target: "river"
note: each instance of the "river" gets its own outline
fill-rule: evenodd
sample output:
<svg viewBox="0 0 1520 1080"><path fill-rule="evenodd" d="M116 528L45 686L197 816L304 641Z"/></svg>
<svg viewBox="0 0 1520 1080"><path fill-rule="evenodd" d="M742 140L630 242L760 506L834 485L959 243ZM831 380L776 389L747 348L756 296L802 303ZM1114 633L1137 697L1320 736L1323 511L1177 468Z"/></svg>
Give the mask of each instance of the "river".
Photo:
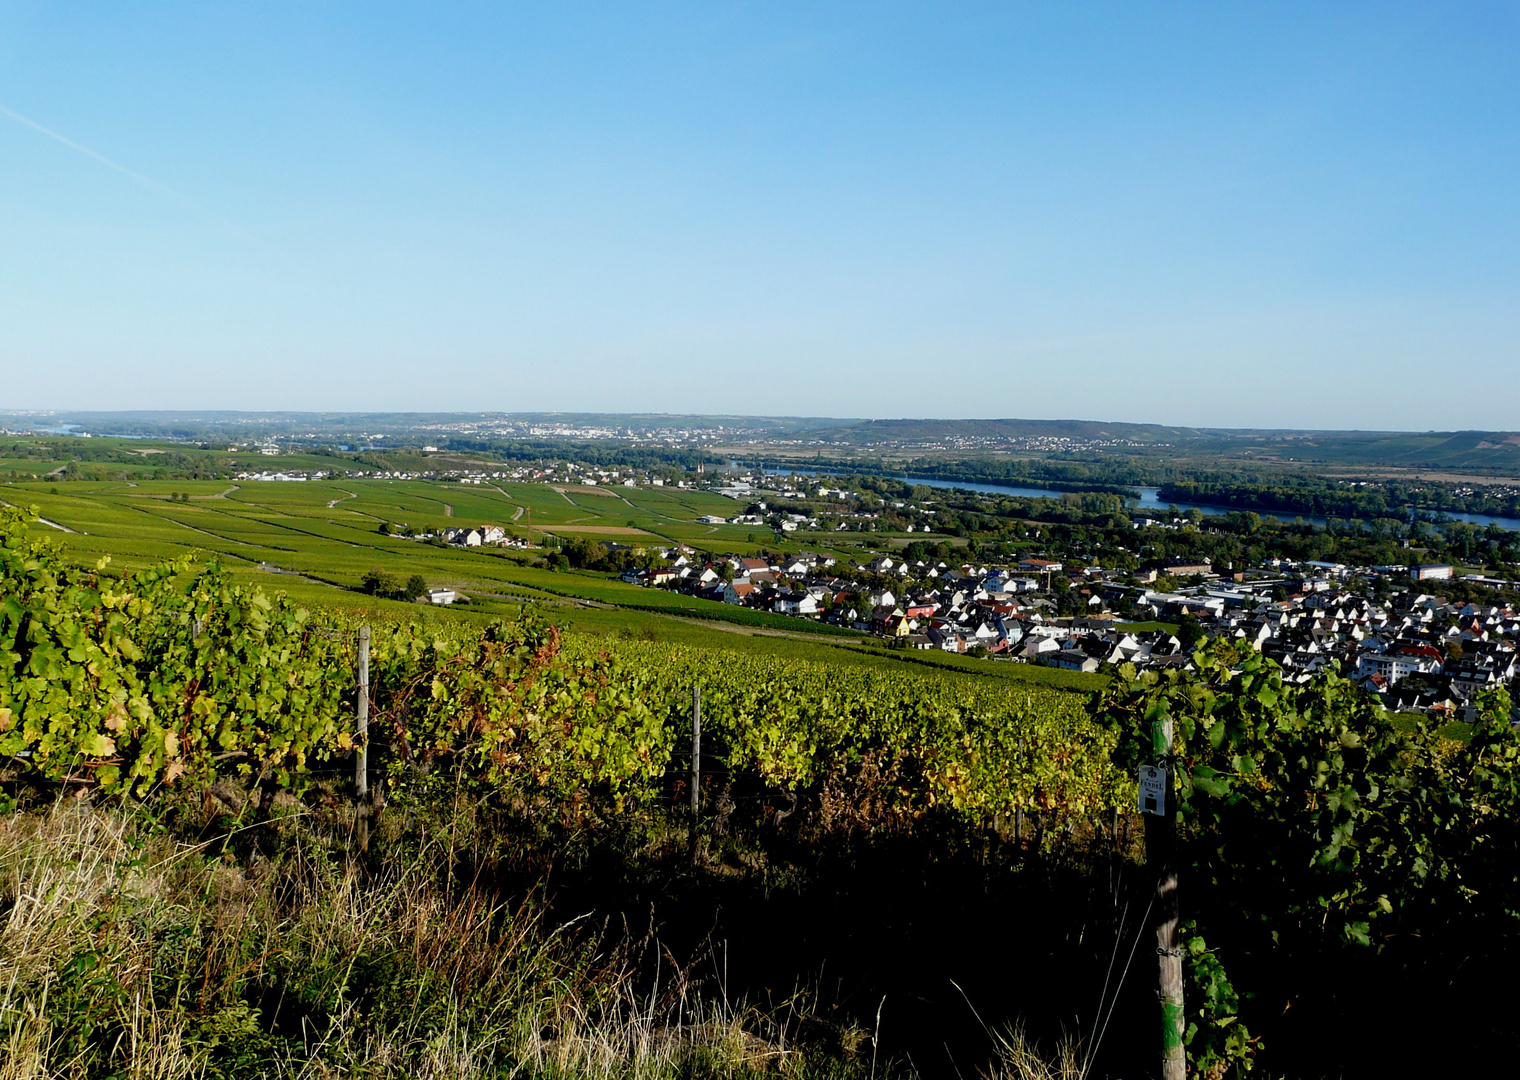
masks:
<svg viewBox="0 0 1520 1080"><path fill-rule="evenodd" d="M946 490L957 489L1027 498L1059 498L1064 492L1032 487L937 479L909 476L891 477L902 482ZM1138 503L1130 499L1132 509L1164 511L1172 504L1182 510L1197 509L1207 516L1225 516L1236 508L1186 502L1170 504L1158 499L1159 487L1139 487L1140 497ZM1454 512L1444 512L1450 519L1482 527L1493 524L1510 531L1520 531L1520 519ZM1268 511L1255 511L1261 516L1284 522L1299 520L1322 526L1327 522L1323 515ZM763 471L771 475L819 475L819 470L798 468L790 469L771 468Z"/></svg>

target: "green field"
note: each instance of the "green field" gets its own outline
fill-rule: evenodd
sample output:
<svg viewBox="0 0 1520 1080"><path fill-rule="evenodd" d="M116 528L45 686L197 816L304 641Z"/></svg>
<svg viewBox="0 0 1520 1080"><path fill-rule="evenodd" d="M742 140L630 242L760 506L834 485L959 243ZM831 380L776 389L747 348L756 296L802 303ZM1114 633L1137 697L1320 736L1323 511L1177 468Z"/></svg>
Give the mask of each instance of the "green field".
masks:
<svg viewBox="0 0 1520 1080"><path fill-rule="evenodd" d="M305 605L374 611L375 616L417 612L418 606L370 597L358 591L365 572L376 567L400 580L419 574L430 586L456 587L471 598L468 607L432 610L435 617L472 619L513 616L530 607L570 631L595 636L635 636L717 648L740 648L776 657L826 659L853 666L928 669L1084 690L1102 686L1102 677L931 652L890 649L875 639L838 627L626 584L605 573L542 570L533 551L439 547L381 533L382 523L423 531L450 526L502 525L536 541L548 533L636 543L638 538L599 530L640 530L650 544L682 541L703 549L748 553L774 540L769 530L701 524L700 515L734 513L735 501L712 493L669 488L564 489L533 483L480 484L362 479L326 482L124 481L16 482L0 486L0 499L15 505L36 507L43 520L32 525L34 535L59 542L77 563L92 564L107 556L114 570L129 571L186 554L218 559L240 579L285 592ZM788 547L841 552L827 546L830 537L788 537Z"/></svg>

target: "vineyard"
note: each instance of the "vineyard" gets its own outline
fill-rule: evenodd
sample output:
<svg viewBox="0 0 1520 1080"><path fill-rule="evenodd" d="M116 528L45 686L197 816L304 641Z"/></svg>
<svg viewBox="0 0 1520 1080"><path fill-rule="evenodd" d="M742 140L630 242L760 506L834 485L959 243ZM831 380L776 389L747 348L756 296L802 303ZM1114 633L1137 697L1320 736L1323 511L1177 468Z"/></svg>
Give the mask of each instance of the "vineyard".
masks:
<svg viewBox="0 0 1520 1080"><path fill-rule="evenodd" d="M397 533L402 523L423 531L470 523L498 521L538 542L551 536L574 537L576 528L615 529L634 519L661 544L682 542L746 555L759 547L740 527L705 525L696 520L731 500L713 493L654 488L624 489L619 495L560 492L545 484L504 482L491 488L437 482L359 479L284 485L211 481L12 485L8 499L41 513L30 525L32 537L56 540L66 561L87 570L106 557L110 577L145 570L186 557L219 562L234 583L282 592L309 611L362 609L375 618L429 618L413 604L366 584L372 573L456 589L469 599L448 613L457 621L515 620L526 610L538 612L570 634L632 634L766 654L806 655L846 663L909 666L919 670L977 670L989 678L1090 691L1102 685L1106 676L1036 665L993 663L939 650L888 649L876 638L823 621L697 598L681 592L626 583L607 571L538 568L542 552L418 543ZM816 550L850 557L822 541Z"/></svg>
<svg viewBox="0 0 1520 1080"><path fill-rule="evenodd" d="M1081 816L1123 804L1134 791L1110 764L1116 736L1092 722L1079 694L978 679L882 672L651 642L570 638L532 621L477 626L393 621L376 626L370 653L373 759L395 788L442 768L471 787L511 797L544 797L583 813L658 802L685 757L693 688L701 687L710 767L751 795L785 796L855 783L867 772L879 792L882 812L902 821L941 807L976 822L1031 811ZM232 584L222 569L181 560L119 579L71 570L45 547L26 542L19 513L9 512L0 645L15 676L0 687L0 752L24 775L52 783L84 783L142 798L164 783L209 786L229 776L297 794L353 751L356 625L340 613L312 613L256 588Z"/></svg>
<svg viewBox="0 0 1520 1080"><path fill-rule="evenodd" d="M847 878L886 837L911 855L921 865L1008 876L1038 866L1046 883L1108 873L1115 904L1145 906L1145 884L1135 877L1135 767L1159 762L1176 771L1188 958L1188 1054L1210 1076L1244 1075L1276 1040L1322 1049L1324 1015L1383 1031L1401 1012L1369 1013L1366 994L1379 986L1411 988L1435 976L1467 994L1518 947L1516 866L1520 864L1520 748L1502 689L1483 698L1480 721L1464 738L1395 724L1374 702L1331 672L1298 686L1250 648L1222 640L1196 652L1197 673L1119 677L1096 696L940 671L888 670L625 638L578 636L531 619L477 624L370 617L368 757L380 823L466 803L498 824L527 820L558 838L606 836L626 860L631 826L697 830L683 809L691 802L693 690L701 689L700 813L703 829L741 831L771 864L838 850ZM0 777L11 808L63 792L126 807L181 793L246 792L261 822L282 798L305 807L345 803L355 755L359 618L341 612L308 610L188 558L117 577L106 562L83 571L28 534L26 514L8 509L0 520ZM1513 1012L1501 1001L1468 1008L1475 1039L1491 1044L1513 1034ZM1357 975L1348 988L1302 976L1308 957ZM1118 942L1142 935L1116 915Z"/></svg>

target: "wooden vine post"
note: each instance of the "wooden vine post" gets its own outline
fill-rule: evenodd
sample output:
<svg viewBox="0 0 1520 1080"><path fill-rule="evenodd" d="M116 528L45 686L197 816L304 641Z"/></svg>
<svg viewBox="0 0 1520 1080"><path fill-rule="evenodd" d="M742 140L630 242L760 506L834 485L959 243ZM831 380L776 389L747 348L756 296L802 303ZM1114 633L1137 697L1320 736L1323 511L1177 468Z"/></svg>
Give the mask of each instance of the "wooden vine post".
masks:
<svg viewBox="0 0 1520 1080"><path fill-rule="evenodd" d="M368 798L368 748L367 741L370 695L369 690L370 626L360 626L358 637L358 685L355 730L355 763L356 827L360 851L367 854L369 839Z"/></svg>
<svg viewBox="0 0 1520 1080"><path fill-rule="evenodd" d="M1147 866L1155 881L1154 907L1158 965L1157 993L1161 1011L1161 1080L1184 1080L1186 1075L1185 1024L1181 949L1178 932L1179 913L1175 791L1172 752L1173 725L1169 717L1155 720L1152 731L1154 766L1141 766L1139 780L1139 807L1145 818Z"/></svg>
<svg viewBox="0 0 1520 1080"><path fill-rule="evenodd" d="M693 686L693 697L690 787L690 808L691 816L689 840L690 857L692 862L696 862L698 841L698 827L700 807L701 753L701 686Z"/></svg>

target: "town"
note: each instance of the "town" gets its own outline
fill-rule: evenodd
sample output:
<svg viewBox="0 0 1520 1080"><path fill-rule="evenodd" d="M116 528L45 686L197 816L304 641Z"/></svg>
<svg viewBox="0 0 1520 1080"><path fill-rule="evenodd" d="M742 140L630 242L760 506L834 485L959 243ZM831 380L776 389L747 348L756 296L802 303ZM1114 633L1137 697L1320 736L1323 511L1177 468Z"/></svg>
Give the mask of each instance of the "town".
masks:
<svg viewBox="0 0 1520 1080"><path fill-rule="evenodd" d="M641 471L559 464L512 471L502 478L627 486L650 484L708 488L740 503L732 516L705 515L702 524L754 527L779 542L801 529L813 537L887 530L900 535L857 538L851 552L761 547L749 553L706 550L692 543L652 544L555 537L534 541L510 524L466 526L409 534L413 540L463 547L541 549L548 568L607 571L626 583L676 592L705 601L827 623L868 634L899 650L936 650L1001 663L1024 663L1088 673L1189 668L1192 648L1218 636L1240 641L1278 662L1288 680L1302 684L1326 669L1356 682L1393 712L1470 719L1478 694L1519 674L1520 612L1509 598L1516 583L1439 564L1349 565L1327 560L1270 557L1217 572L1209 558L1175 555L1147 560L1083 559L1048 550L1006 559L946 557L955 548L927 535L944 508L934 502L896 499L853 488L836 479L744 473L667 479ZM1137 515L1127 526L1134 531L1197 534L1202 518ZM1448 598L1436 590L1454 583L1487 599ZM436 589L425 598L450 603L456 592Z"/></svg>
<svg viewBox="0 0 1520 1080"><path fill-rule="evenodd" d="M883 554L840 575L835 558L806 552L775 558L724 556L705 561L685 545L660 552L665 566L625 570L623 581L680 590L705 599L837 623L887 639L902 649L930 649L1087 672L1129 664L1135 671L1189 666L1188 654L1199 641L1220 636L1243 641L1276 661L1291 681L1303 683L1326 668L1354 679L1393 710L1467 717L1478 692L1516 677L1520 614L1512 605L1450 602L1412 587L1390 596L1386 585L1403 578L1450 574L1451 567L1359 568L1278 563L1275 568L1220 581L1207 564L1165 563L1138 575L1183 578L1188 584L1163 592L1134 582L1134 576L1092 567L1070 572L1059 562L1031 557L1008 567L899 560ZM1383 600L1351 585L1372 578L1385 584ZM1081 614L1061 615L1065 598L1074 598Z"/></svg>

